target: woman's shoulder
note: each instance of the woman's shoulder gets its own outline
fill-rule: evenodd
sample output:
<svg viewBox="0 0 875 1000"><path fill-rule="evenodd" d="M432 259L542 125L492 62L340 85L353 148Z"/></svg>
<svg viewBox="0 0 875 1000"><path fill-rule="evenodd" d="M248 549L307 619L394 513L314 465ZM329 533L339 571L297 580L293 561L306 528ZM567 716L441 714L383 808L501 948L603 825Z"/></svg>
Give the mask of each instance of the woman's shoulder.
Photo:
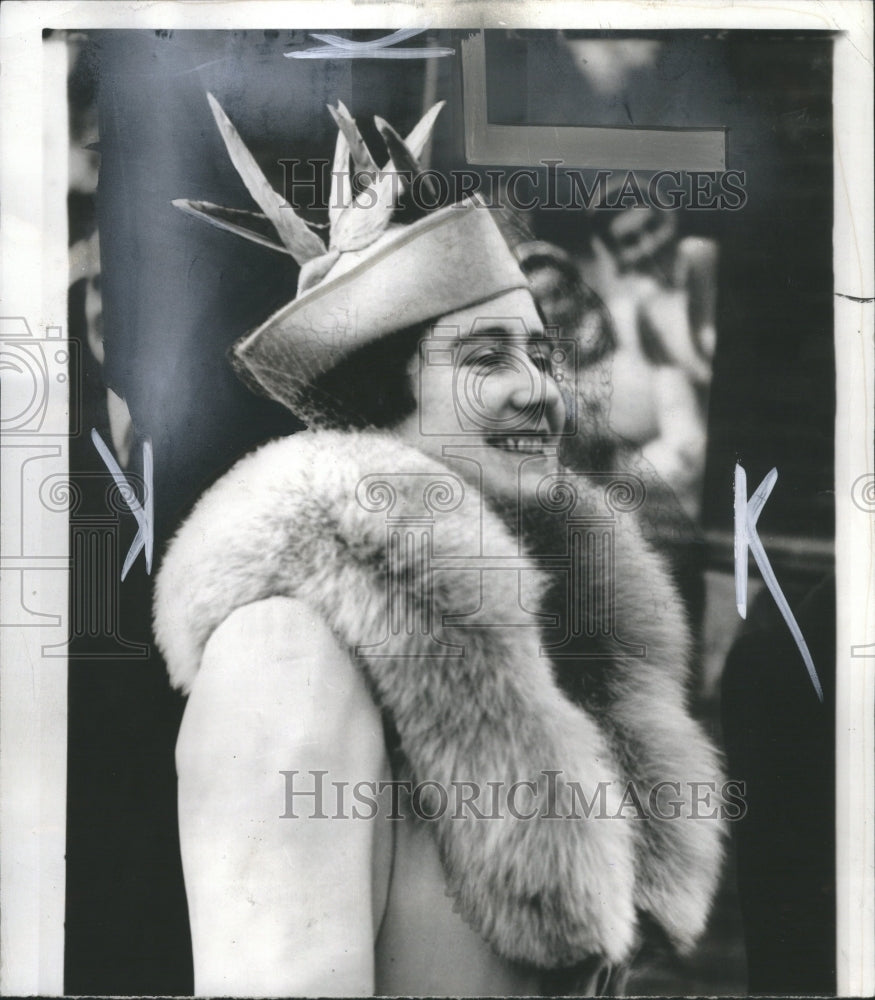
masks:
<svg viewBox="0 0 875 1000"><path fill-rule="evenodd" d="M367 566L385 553L385 516L394 496L394 487L383 482L400 472L409 491L415 489L425 471L445 478L448 474L440 464L384 433L304 432L268 444L245 457L203 494L166 548L155 580L153 619L156 644L164 656L173 685L187 693L196 677L206 641L234 609L279 594L308 597L315 577L333 586L337 603L343 600L342 570L353 560Z"/></svg>
<svg viewBox="0 0 875 1000"><path fill-rule="evenodd" d="M339 766L366 751L368 757L384 745L381 715L349 653L336 639L323 618L303 600L275 595L235 608L215 629L206 644L198 673L192 685L177 745L177 767L214 766L218 757L239 758L242 751L256 761L261 754L271 757L280 743L290 767L317 754L320 764Z"/></svg>

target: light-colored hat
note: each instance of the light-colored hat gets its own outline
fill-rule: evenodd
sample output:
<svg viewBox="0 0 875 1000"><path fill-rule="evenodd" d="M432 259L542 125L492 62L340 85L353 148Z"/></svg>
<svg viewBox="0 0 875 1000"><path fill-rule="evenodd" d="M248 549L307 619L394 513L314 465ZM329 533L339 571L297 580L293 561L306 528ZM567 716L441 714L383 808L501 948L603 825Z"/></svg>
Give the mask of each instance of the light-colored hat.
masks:
<svg viewBox="0 0 875 1000"><path fill-rule="evenodd" d="M375 117L376 126L385 140L390 160L379 170L344 105L329 109L339 127L330 193L328 246L271 186L214 96L206 95L233 164L264 215L181 199L173 205L210 223L293 257L301 267L297 297L236 343L233 350L236 363L269 395L299 414L307 412L306 388L356 350L379 338L496 297L514 289L528 288L526 279L486 206L478 198L442 208L408 225L393 224L392 219L400 189L421 171L418 162L443 102L431 108L404 141L387 122ZM276 230L280 243L266 233L268 223ZM353 184L364 179L364 187L355 195Z"/></svg>

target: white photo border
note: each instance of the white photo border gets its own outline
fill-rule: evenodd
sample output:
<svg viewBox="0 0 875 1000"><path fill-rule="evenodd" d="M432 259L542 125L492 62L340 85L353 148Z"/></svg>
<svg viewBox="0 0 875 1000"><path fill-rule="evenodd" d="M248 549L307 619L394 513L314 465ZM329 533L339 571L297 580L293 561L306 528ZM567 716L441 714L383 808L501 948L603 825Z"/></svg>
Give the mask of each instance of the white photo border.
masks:
<svg viewBox="0 0 875 1000"><path fill-rule="evenodd" d="M837 960L839 996L875 994L875 829L875 745L873 719L875 700L875 523L873 443L875 436L875 325L873 321L873 121L872 8L866 0L786 0L644 4L622 0L582 3L469 2L459 6L438 0L413 3L276 0L237 2L10 1L0 9L3 85L0 100L0 198L2 202L0 314L4 339L39 342L40 350L58 353L50 341L66 328L67 277L64 155L54 155L51 134L66 135L63 47L43 44L43 29L131 28L172 29L307 28L460 28L722 29L835 30L834 71L834 304L837 393L835 444L837 623ZM67 473L68 397L65 384L54 376L38 443L11 430L2 439L3 508L0 619L0 957L2 994L63 994L67 672L64 659L42 657L42 648L57 639L67 615L67 527L51 517L37 522L37 538L25 537L20 487L32 448L56 471ZM22 590L26 567L32 607L43 608L44 625L15 618L26 602ZM4 392L4 426L9 415Z"/></svg>

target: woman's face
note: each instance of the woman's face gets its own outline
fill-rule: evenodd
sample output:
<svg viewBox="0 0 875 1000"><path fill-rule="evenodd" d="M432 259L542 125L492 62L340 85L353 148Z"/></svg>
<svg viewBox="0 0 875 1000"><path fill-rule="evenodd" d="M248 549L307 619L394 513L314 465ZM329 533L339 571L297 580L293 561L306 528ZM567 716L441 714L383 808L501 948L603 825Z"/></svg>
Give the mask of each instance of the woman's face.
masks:
<svg viewBox="0 0 875 1000"><path fill-rule="evenodd" d="M410 374L417 403L416 410L396 428L400 436L423 452L437 458L492 499L504 501L532 497L541 479L558 468L557 452L564 421L564 406L552 373L553 345L545 336L543 326L529 291L515 290L479 305L444 315L436 321L411 364Z"/></svg>

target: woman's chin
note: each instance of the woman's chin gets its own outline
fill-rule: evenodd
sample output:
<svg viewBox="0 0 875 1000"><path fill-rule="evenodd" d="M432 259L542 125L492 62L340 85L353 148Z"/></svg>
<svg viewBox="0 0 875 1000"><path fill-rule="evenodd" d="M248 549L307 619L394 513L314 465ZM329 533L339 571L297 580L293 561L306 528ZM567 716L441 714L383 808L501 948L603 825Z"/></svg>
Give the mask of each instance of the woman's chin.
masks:
<svg viewBox="0 0 875 1000"><path fill-rule="evenodd" d="M497 455L490 457L490 461L481 467L481 492L488 498L506 503L533 499L536 495L539 487L545 478L556 473L559 468L558 457L554 452L536 455L507 452L496 449Z"/></svg>

